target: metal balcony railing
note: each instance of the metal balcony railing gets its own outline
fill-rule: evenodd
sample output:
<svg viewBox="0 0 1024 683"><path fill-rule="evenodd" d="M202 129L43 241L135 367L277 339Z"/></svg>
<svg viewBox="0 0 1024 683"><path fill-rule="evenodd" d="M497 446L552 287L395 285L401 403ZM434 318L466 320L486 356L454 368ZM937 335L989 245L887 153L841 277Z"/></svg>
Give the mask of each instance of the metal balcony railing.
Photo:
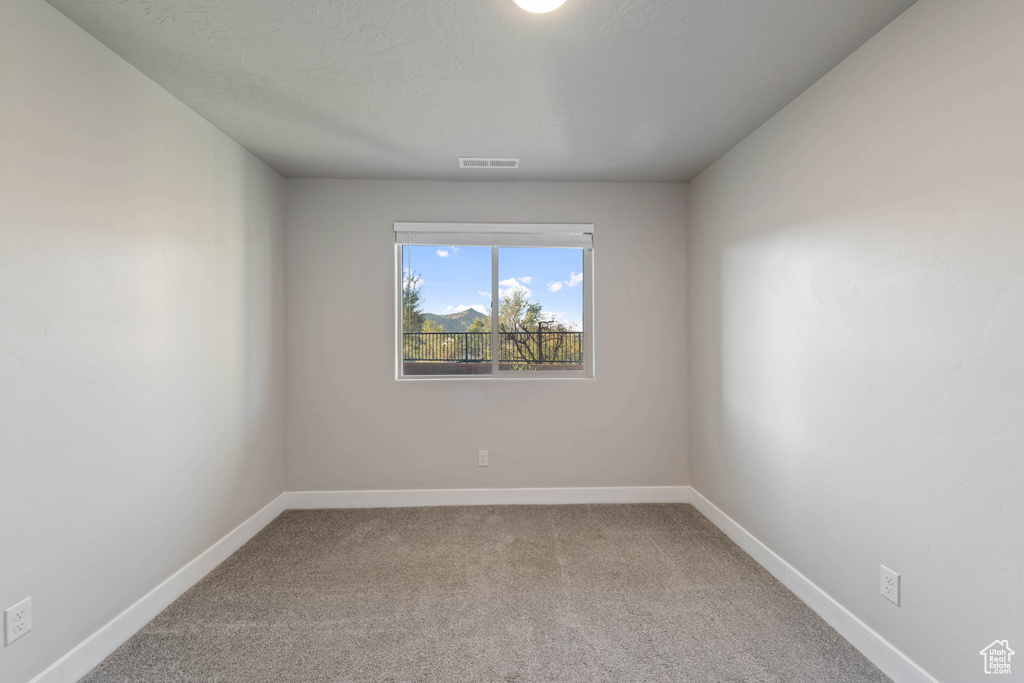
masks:
<svg viewBox="0 0 1024 683"><path fill-rule="evenodd" d="M583 332L539 331L535 332L499 332L499 363L552 364L583 364ZM404 333L403 357L406 362L444 362L475 363L492 362L491 332L431 332L427 333Z"/></svg>

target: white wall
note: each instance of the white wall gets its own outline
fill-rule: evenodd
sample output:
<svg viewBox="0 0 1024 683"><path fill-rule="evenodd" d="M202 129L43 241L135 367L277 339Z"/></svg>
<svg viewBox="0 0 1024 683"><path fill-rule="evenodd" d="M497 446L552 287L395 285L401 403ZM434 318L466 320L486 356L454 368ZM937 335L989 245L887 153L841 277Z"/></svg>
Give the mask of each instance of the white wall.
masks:
<svg viewBox="0 0 1024 683"><path fill-rule="evenodd" d="M685 321L685 186L667 184L511 183L290 180L288 187L288 490L340 490L680 485L687 483L685 403L686 334ZM395 381L395 310L394 221L513 222L594 222L596 380ZM478 449L490 449L490 467L476 467Z"/></svg>
<svg viewBox="0 0 1024 683"><path fill-rule="evenodd" d="M922 0L694 181L690 198L692 429L692 475L694 487L941 681L984 680L980 650L998 637L1024 653L1024 127L1024 4L1016 0ZM903 605L897 608L878 595L881 562L903 574Z"/></svg>
<svg viewBox="0 0 1024 683"><path fill-rule="evenodd" d="M6 0L0 6L0 459L0 607L32 595L35 621L32 632L0 652L0 680L16 683L34 676L281 492L284 484L283 275L284 180L41 0Z"/></svg>

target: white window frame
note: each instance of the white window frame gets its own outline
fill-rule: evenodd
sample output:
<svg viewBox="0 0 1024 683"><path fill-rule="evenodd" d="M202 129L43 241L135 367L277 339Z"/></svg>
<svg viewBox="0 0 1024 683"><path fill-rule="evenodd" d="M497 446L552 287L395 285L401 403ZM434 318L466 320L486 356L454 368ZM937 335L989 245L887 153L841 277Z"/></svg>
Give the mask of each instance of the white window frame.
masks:
<svg viewBox="0 0 1024 683"><path fill-rule="evenodd" d="M395 335L396 381L468 381L594 379L593 251L594 224L458 223L395 222ZM496 325L492 326L492 373L484 375L404 375L402 297L404 277L403 246L425 245L490 246L492 250L492 276L491 281L492 319L495 323L498 304L498 251L500 247L548 247L579 248L583 249L583 329L584 367L582 371L521 371L499 369L499 337Z"/></svg>

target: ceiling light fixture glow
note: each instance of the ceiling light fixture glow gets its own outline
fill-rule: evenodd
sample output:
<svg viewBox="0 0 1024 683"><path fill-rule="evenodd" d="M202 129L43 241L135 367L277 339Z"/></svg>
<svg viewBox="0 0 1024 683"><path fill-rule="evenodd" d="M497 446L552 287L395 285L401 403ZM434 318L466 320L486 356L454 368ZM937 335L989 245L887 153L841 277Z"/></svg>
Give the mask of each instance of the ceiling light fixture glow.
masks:
<svg viewBox="0 0 1024 683"><path fill-rule="evenodd" d="M515 0L516 4L526 11L534 13L545 13L553 11L563 5L566 0Z"/></svg>

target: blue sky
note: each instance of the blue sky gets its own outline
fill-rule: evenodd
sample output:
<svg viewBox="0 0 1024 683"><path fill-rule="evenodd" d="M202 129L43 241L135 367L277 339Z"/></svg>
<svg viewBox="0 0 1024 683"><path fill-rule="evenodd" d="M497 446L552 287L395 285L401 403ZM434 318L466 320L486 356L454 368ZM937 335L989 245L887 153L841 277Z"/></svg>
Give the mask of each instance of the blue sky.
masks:
<svg viewBox="0 0 1024 683"><path fill-rule="evenodd" d="M483 313L490 314L491 247L419 246L404 246L403 263L406 270L410 269L421 277L422 309L426 313L444 314L464 310L471 307ZM546 318L553 318L582 330L583 293L582 289L583 249L527 248L501 248L499 252L499 290L502 296L515 289L525 289L531 300L541 304Z"/></svg>

